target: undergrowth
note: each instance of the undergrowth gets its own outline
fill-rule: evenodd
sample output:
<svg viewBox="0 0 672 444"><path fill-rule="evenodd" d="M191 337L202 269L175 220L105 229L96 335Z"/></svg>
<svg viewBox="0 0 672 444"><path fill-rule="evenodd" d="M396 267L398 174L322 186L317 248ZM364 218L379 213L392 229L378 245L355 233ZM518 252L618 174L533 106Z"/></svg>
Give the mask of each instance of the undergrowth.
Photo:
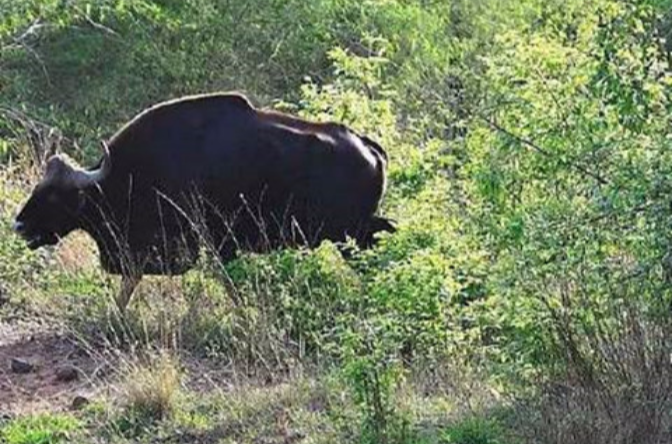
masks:
<svg viewBox="0 0 672 444"><path fill-rule="evenodd" d="M669 370L670 240L670 101L669 4L666 0L386 1L118 1L0 0L0 281L0 322L10 324L23 317L56 323L112 371L97 402L81 412L8 416L0 421L0 437L9 444L103 439L113 442L200 442L234 441L494 444L533 443L661 443L670 441ZM224 265L204 252L197 266L184 276L149 278L141 284L126 316L120 316L112 301L119 283L100 271L95 246L84 236L73 234L56 246L32 252L11 231L13 218L39 177L45 157L60 149L89 166L95 162L99 143L144 107L181 94L241 89L258 104L319 121L336 120L379 142L389 154L388 187L381 212L396 221L398 232L381 236L375 248L342 256L337 245L326 242L314 250L288 249L261 254L245 253Z"/></svg>

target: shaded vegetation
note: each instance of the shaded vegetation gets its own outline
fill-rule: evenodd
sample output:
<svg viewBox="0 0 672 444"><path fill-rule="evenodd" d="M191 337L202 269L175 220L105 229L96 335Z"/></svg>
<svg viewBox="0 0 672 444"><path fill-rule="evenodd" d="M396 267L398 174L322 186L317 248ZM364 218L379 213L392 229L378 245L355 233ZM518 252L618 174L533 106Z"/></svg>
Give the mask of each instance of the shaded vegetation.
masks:
<svg viewBox="0 0 672 444"><path fill-rule="evenodd" d="M665 0L318 0L312 1L236 0L0 0L0 299L0 322L37 314L64 324L83 342L134 354L167 348L177 359L168 366L145 366L126 383L127 404L115 397L74 416L26 416L0 422L0 437L10 443L62 442L62 433L81 433L81 442L100 436L108 442L255 442L261 438L283 442L458 443L661 443L671 441L669 352L671 344L672 214L671 60L672 4ZM329 242L314 251L286 250L263 255L247 254L225 265L204 254L198 268L182 278L161 278L144 283L127 319L119 319L110 302L118 284L98 270L96 253L88 240L74 235L55 248L31 253L11 231L12 220L49 153L58 148L89 166L97 160L99 143L145 106L180 95L220 90L243 90L258 104L313 119L340 121L378 141L390 153L389 182L383 212L397 221L399 232L382 237L377 247L344 260ZM229 369L238 386L222 393L204 393L182 386L177 360L189 357Z"/></svg>

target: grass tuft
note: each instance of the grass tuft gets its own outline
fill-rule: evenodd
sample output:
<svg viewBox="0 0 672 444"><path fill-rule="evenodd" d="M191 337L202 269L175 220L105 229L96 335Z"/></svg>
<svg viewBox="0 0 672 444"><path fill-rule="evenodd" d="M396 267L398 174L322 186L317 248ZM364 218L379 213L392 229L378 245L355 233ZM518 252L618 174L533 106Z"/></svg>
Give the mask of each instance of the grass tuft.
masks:
<svg viewBox="0 0 672 444"><path fill-rule="evenodd" d="M122 373L122 382L118 387L119 393L120 415L117 420L114 428L121 434L127 436L135 436L152 427L162 420L169 419L175 411L181 390L181 374L176 359L166 353L161 353L156 356L151 357L141 364L127 362Z"/></svg>

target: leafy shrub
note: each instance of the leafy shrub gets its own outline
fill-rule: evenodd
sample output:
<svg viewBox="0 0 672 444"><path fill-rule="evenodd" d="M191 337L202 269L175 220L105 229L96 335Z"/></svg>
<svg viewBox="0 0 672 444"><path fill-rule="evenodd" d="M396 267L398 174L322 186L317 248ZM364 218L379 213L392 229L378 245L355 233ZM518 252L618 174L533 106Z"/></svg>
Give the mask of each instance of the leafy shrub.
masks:
<svg viewBox="0 0 672 444"><path fill-rule="evenodd" d="M380 317L367 319L357 323L355 327L343 334L339 343L339 349L343 363L343 375L351 390L362 415L362 437L363 442L382 443L403 442L408 433L406 420L396 406L396 393L403 378L403 366L399 359L400 354L397 327L394 320Z"/></svg>
<svg viewBox="0 0 672 444"><path fill-rule="evenodd" d="M247 356L252 362L264 362L270 369L286 364L289 360L307 357L317 358L324 353L324 345L335 326L339 313L350 311L356 302L359 279L347 265L336 247L328 242L314 251L294 250L277 251L264 254L246 254L222 268L218 267L208 274L210 278L194 275L186 290L190 302L184 328L185 338L199 348L226 354L238 359ZM206 293L202 293L204 283L209 289Z"/></svg>
<svg viewBox="0 0 672 444"><path fill-rule="evenodd" d="M243 366L250 374L283 375L296 364L336 369L356 401L362 439L379 442L412 439L412 427L397 395L417 368L440 375L448 363L466 361L501 392L525 395L541 416L526 415L527 425L551 443L554 435L579 442L592 434L605 442L668 437L667 373L662 364L669 346L670 266L670 87L669 2L661 0L436 0L349 0L224 2L211 0L0 1L0 275L0 293L32 300L61 301L51 306L93 329L99 328L129 344L169 342ZM227 265L208 258L185 278L147 282L138 293L146 298L124 322L112 321L107 308L109 285L84 261L67 264L68 244L43 252L28 252L9 227L26 187L20 175L57 145L81 158L98 157L98 142L147 105L185 93L241 89L258 101L317 121L338 120L378 141L390 154L388 190L382 213L396 220L398 232L382 236L374 251L353 251L348 261L328 242L316 251L290 250L261 255L245 254ZM471 442L502 442L496 423L472 418L449 429L444 440ZM156 422L161 415L150 413L140 427Z"/></svg>
<svg viewBox="0 0 672 444"><path fill-rule="evenodd" d="M81 421L69 415L61 414L43 414L34 416L26 416L8 423L0 428L0 437L2 441L8 444L54 444L72 442L76 439L83 426Z"/></svg>
<svg viewBox="0 0 672 444"><path fill-rule="evenodd" d="M441 442L444 444L505 444L507 441L503 437L504 432L500 424L493 420L485 419L477 417L473 417L461 421L451 426L445 430Z"/></svg>

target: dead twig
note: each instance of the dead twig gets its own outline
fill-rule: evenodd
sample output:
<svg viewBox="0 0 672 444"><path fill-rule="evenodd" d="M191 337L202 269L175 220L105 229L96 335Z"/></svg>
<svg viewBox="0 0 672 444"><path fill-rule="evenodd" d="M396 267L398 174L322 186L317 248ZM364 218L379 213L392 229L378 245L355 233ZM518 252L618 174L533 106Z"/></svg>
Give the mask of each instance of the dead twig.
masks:
<svg viewBox="0 0 672 444"><path fill-rule="evenodd" d="M51 79L46 65L39 53L28 44L27 40L31 37L37 36L38 31L49 26L48 24L42 23L41 19L38 18L31 22L28 26L21 34L15 37L10 37L12 44L6 46L0 47L0 50L5 50L14 47L22 48L36 60L48 84L51 85Z"/></svg>
<svg viewBox="0 0 672 444"><path fill-rule="evenodd" d="M0 107L0 116L10 121L16 122L23 130L19 135L25 139L32 149L33 159L37 165L41 165L46 159L50 155L58 152L65 138L61 131L57 128L28 116L24 113L15 109Z"/></svg>

